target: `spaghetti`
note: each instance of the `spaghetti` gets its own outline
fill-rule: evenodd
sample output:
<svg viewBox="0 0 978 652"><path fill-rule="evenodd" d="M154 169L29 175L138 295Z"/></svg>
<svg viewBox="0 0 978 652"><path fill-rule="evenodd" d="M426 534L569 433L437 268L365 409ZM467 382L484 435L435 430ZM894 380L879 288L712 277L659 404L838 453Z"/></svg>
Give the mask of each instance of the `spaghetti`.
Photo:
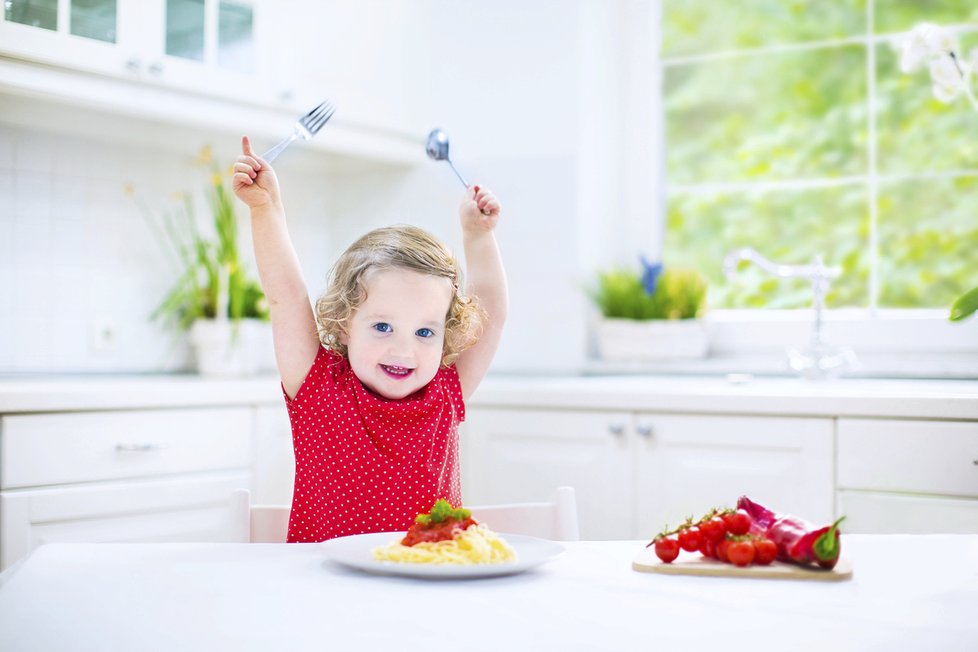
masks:
<svg viewBox="0 0 978 652"><path fill-rule="evenodd" d="M466 565L483 564L513 563L517 561L517 554L511 545L483 524L474 524L463 530L457 528L453 534L453 538L434 542L422 542L409 546L403 545L400 540L373 549L372 554L375 560L401 563Z"/></svg>

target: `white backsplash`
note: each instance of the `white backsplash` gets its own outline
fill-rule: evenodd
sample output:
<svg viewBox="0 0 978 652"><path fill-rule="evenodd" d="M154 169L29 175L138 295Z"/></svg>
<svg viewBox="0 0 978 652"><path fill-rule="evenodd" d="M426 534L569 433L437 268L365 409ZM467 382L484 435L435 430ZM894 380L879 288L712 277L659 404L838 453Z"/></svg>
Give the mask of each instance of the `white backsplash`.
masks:
<svg viewBox="0 0 978 652"><path fill-rule="evenodd" d="M159 215L177 206L179 193L193 193L200 223L209 227L209 212L203 192L212 172L194 160L205 142L189 143L179 152L110 143L96 138L71 137L3 126L0 136L0 264L0 372L161 372L187 369L190 359L183 337L149 318L180 271L167 243L157 241L146 211ZM322 244L328 235L326 229L303 230L303 206L322 215L322 200L292 197L294 227L306 248ZM243 255L251 261L246 211L239 205ZM227 170L233 153L217 153L221 171ZM313 260L308 271L323 275L325 270Z"/></svg>

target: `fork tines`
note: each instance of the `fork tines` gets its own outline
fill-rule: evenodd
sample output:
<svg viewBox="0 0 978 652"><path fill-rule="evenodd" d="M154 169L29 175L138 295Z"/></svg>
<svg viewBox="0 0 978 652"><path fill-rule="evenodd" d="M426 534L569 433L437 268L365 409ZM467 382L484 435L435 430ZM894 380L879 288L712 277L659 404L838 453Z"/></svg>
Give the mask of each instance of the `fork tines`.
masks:
<svg viewBox="0 0 978 652"><path fill-rule="evenodd" d="M310 111L300 120L300 124L312 135L315 135L331 117L335 111L335 107L330 101L324 101Z"/></svg>

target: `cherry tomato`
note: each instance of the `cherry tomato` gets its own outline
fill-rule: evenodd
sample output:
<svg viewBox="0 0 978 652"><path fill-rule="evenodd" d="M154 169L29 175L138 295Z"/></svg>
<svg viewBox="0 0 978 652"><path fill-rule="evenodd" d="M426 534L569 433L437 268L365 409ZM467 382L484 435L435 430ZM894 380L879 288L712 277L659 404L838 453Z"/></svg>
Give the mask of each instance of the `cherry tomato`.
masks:
<svg viewBox="0 0 978 652"><path fill-rule="evenodd" d="M680 549L680 545L677 538L670 536L668 537L661 537L655 540L654 548L657 556L665 563L670 563L678 557Z"/></svg>
<svg viewBox="0 0 978 652"><path fill-rule="evenodd" d="M708 558L716 558L716 544L712 541L704 537L703 536L699 550L699 551L703 557Z"/></svg>
<svg viewBox="0 0 978 652"><path fill-rule="evenodd" d="M687 552L695 552L699 550L702 539L702 536L699 530L695 525L684 529L678 533L680 547Z"/></svg>
<svg viewBox="0 0 978 652"><path fill-rule="evenodd" d="M726 526L723 520L719 516L715 516L700 524L699 528L704 538L716 543L723 539L726 533Z"/></svg>
<svg viewBox="0 0 978 652"><path fill-rule="evenodd" d="M753 562L755 555L755 551L753 543L748 540L731 540L727 548L727 553L730 563L739 566L748 566Z"/></svg>
<svg viewBox="0 0 978 652"><path fill-rule="evenodd" d="M729 563L730 561L728 555L728 547L730 543L730 539L724 538L716 546L717 556L719 560L725 562Z"/></svg>
<svg viewBox="0 0 978 652"><path fill-rule="evenodd" d="M754 562L760 565L768 565L777 557L777 547L775 543L769 539L764 538L754 540L755 556Z"/></svg>
<svg viewBox="0 0 978 652"><path fill-rule="evenodd" d="M737 511L724 514L722 518L726 526L727 531L731 534L737 536L744 535L748 533L751 523L750 518L746 511L739 509Z"/></svg>

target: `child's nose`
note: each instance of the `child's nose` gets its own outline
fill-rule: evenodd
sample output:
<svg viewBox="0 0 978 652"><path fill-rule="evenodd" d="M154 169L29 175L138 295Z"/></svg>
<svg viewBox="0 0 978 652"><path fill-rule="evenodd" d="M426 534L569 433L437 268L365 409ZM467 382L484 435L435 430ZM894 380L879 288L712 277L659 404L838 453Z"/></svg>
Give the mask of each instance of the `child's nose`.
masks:
<svg viewBox="0 0 978 652"><path fill-rule="evenodd" d="M413 337L403 335L399 333L396 336L390 339L389 354L396 358L404 358L408 359L413 357L414 347L414 341Z"/></svg>

